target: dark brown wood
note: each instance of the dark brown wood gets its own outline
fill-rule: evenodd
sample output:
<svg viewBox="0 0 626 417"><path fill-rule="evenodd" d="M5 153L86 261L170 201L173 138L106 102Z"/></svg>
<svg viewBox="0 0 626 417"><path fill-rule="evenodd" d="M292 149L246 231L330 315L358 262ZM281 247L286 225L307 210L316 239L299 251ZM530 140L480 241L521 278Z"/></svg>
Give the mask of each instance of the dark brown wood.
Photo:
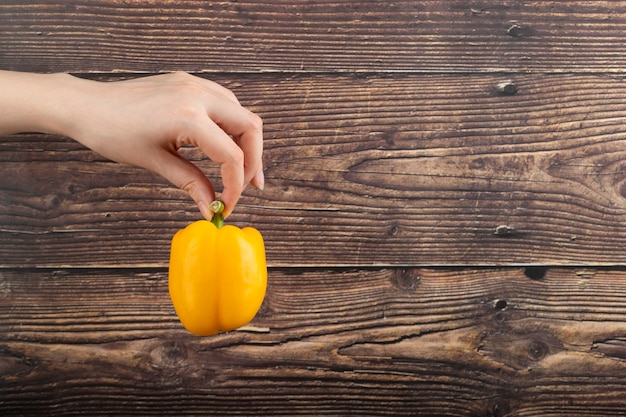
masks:
<svg viewBox="0 0 626 417"><path fill-rule="evenodd" d="M3 270L0 282L0 414L34 415L57 411L72 415L153 414L252 415L481 415L622 415L626 383L623 378L626 328L626 276L623 270L578 268L478 269L271 269L268 298L249 328L209 338L193 337L181 329L168 299L166 272L158 269L108 270Z"/></svg>
<svg viewBox="0 0 626 417"><path fill-rule="evenodd" d="M452 72L536 71L547 72L622 72L626 64L626 44L622 41L626 27L626 4L622 1L540 1L526 2L515 0L487 1L412 1L376 2L246 1L170 1L76 0L69 2L36 2L21 0L0 4L0 63L4 69L39 71L107 72L116 71L149 72L177 70L219 72L256 72L260 71L319 72L389 71Z"/></svg>
<svg viewBox="0 0 626 417"><path fill-rule="evenodd" d="M498 75L409 75L386 78L316 75L287 77L271 75L244 76L239 85L220 77L265 120L265 191L247 190L231 219L235 224L254 224L265 236L270 266L395 265L477 265L562 264L619 265L626 261L623 243L626 239L626 88L620 77L577 75L515 75L510 81L517 88L514 95L499 94L497 85L508 80ZM174 232L200 216L189 197L150 172L111 163L67 139L41 136L17 136L1 139L0 230L0 262L5 266L167 266L169 242ZM219 177L217 168L194 149L184 151L214 179Z"/></svg>
<svg viewBox="0 0 626 417"><path fill-rule="evenodd" d="M158 176L143 170L110 162L67 138L30 134L0 137L0 415L41 416L155 415L462 416L473 417L626 416L626 277L623 244L626 238L626 88L622 79L626 61L626 1L399 1L389 2L78 0L59 2L13 0L0 3L0 69L47 72L64 71L104 82L180 69L223 83L264 120L266 190L247 189L230 222L258 227L265 237L270 267L267 297L257 317L244 329L208 338L193 337L180 326L167 294L168 249L173 232L200 217L191 199ZM184 155L198 164L219 187L218 169L195 149L183 149Z"/></svg>

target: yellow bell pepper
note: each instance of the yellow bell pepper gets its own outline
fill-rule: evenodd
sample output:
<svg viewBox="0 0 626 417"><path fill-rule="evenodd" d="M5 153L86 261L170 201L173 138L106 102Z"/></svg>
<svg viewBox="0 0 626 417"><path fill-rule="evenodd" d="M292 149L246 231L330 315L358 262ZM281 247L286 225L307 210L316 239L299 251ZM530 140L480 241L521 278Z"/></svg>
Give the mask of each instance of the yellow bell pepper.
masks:
<svg viewBox="0 0 626 417"><path fill-rule="evenodd" d="M215 213L213 221L199 220L176 233L172 240L169 269L169 293L176 312L182 324L189 332L201 336L207 336L239 328L252 320L258 311L265 296L267 281L267 271L263 238L258 230L248 227L241 229L231 225L223 225L222 211L224 207L223 203L216 201L210 207Z"/></svg>

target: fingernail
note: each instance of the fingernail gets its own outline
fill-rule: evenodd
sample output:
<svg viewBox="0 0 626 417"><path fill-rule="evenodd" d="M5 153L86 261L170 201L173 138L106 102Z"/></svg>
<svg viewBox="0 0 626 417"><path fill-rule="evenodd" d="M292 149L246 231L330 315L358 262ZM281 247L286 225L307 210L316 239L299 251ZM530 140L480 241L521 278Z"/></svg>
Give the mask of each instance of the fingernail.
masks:
<svg viewBox="0 0 626 417"><path fill-rule="evenodd" d="M204 201L200 201L198 204L200 211L205 218L206 219L210 221L211 220L213 216L213 212L211 211L209 207Z"/></svg>
<svg viewBox="0 0 626 417"><path fill-rule="evenodd" d="M264 177L264 173L261 169L260 171L258 171L254 178L254 186L260 190L264 190L265 181Z"/></svg>

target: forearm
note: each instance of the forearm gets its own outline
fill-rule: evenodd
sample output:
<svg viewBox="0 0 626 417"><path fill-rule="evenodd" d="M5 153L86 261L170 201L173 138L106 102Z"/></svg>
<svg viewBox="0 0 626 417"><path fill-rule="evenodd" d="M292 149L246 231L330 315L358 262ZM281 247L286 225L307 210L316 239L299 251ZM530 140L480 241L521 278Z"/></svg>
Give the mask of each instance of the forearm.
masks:
<svg viewBox="0 0 626 417"><path fill-rule="evenodd" d="M0 71L0 135L5 135L22 132L32 132L51 133L67 135L71 124L71 112L80 106L81 94L85 87L82 83L91 83L66 74L41 74Z"/></svg>

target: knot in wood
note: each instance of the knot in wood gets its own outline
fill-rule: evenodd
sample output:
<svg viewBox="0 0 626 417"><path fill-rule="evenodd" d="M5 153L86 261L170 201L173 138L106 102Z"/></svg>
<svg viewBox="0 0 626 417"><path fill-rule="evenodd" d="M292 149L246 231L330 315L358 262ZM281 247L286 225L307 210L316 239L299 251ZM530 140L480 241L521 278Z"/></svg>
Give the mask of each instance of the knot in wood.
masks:
<svg viewBox="0 0 626 417"><path fill-rule="evenodd" d="M515 230L513 227L506 225L500 225L496 227L494 234L501 237L505 237L514 234Z"/></svg>
<svg viewBox="0 0 626 417"><path fill-rule="evenodd" d="M499 95L506 96L511 96L516 94L518 90L517 85L512 81L503 81L505 82L498 83L496 86L496 91Z"/></svg>
<svg viewBox="0 0 626 417"><path fill-rule="evenodd" d="M554 335L548 332L541 330L534 331L526 328L514 330L508 328L503 331L497 331L487 335L482 341L480 352L495 361L503 364L517 370L526 369L549 356L557 353L563 349L562 342Z"/></svg>
<svg viewBox="0 0 626 417"><path fill-rule="evenodd" d="M542 280L545 276L547 272L548 268L543 266L531 266L525 268L524 271L525 276L533 280Z"/></svg>
<svg viewBox="0 0 626 417"><path fill-rule="evenodd" d="M535 361L539 361L545 357L550 354L550 349L548 345L542 341L536 340L531 340L528 346L528 356L531 360Z"/></svg>
<svg viewBox="0 0 626 417"><path fill-rule="evenodd" d="M171 341L160 345L153 349L150 354L151 361L154 368L165 368L179 365L187 359L187 350L185 346L175 341Z"/></svg>
<svg viewBox="0 0 626 417"><path fill-rule="evenodd" d="M619 192L622 197L626 198L626 182L625 182L619 185Z"/></svg>
<svg viewBox="0 0 626 417"><path fill-rule="evenodd" d="M522 32L522 28L521 26L517 24L512 24L507 30L507 34L512 37L517 37L521 36Z"/></svg>
<svg viewBox="0 0 626 417"><path fill-rule="evenodd" d="M418 285L420 281L420 277L416 270L404 268L396 270L396 271L392 279L392 282L394 286L404 292L414 292Z"/></svg>

